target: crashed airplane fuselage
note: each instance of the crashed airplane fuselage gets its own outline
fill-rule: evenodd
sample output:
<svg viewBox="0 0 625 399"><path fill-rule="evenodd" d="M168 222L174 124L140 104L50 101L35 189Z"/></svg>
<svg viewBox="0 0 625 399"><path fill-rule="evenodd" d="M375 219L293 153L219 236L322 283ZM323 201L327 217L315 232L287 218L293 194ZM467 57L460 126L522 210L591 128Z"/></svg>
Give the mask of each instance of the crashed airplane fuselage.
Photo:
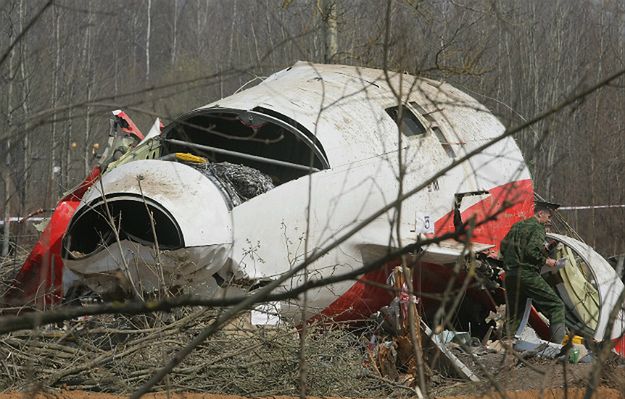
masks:
<svg viewBox="0 0 625 399"><path fill-rule="evenodd" d="M210 160L209 164L148 159L126 163L111 170L86 194L66 233L64 262L71 270L90 280L100 293L121 288L127 291L158 289L162 277L167 284L205 295L217 290L222 281L240 280L261 281L275 278L304 259L306 252L331 244L333 240L396 198L399 194L400 161L403 168L403 192L412 189L467 152L502 133L503 127L482 105L449 85L396 73L387 82L382 71L339 66L300 64L269 77L264 83L186 114L164 129L157 157L162 159L177 153L192 153ZM429 187L401 203L401 217L398 221L395 209L379 217L318 262L309 273L313 279L356 268L386 253L390 247L400 247L415 241L418 235L453 231L452 209L457 194L472 193L461 200L460 211L485 216L500 211L504 205L515 204L502 213L499 222L482 226L473 233L474 241L496 246L511 224L528 215L533 201L532 184L520 152L512 139L506 140L433 181ZM246 200L237 199L211 169L211 165L225 162L243 164L270 176L276 187ZM346 281L310 293L309 307L313 314L324 310L336 300L336 292L349 292L354 282ZM454 263L463 252L460 244L431 248L424 256L433 263ZM352 310L365 316L377 307L375 295L351 301ZM117 279L127 266L131 277L121 283ZM161 251L157 260L152 245L155 234ZM305 276L299 275L288 283L296 287ZM402 93L402 109L395 93ZM110 216L115 218L116 229L111 228ZM155 221L152 231L149 213Z"/></svg>
<svg viewBox="0 0 625 399"><path fill-rule="evenodd" d="M471 246L450 239L418 249L413 281L425 313L433 314L441 303L440 294L461 286L471 265L464 260L479 252L478 279L467 287L466 313L475 327L502 296L495 261L500 241L513 223L531 216L534 196L532 180L519 149L512 138L503 139L441 175L431 178L440 170L504 132L504 127L482 104L448 84L380 70L299 62L253 87L185 114L164 128L160 136L150 135L134 150L108 165L102 176L82 198L63 239L64 286L79 278L104 297L131 297L163 289L207 297L224 294L224 290L252 290L290 270L315 251L329 245L405 193L427 183L426 187L372 220L311 265L280 286L282 291L297 287L307 280L344 274L421 238L429 238L463 229L471 219ZM379 285L386 282L389 266L364 274L358 281L346 280L309 290L304 317L326 316L351 320L366 317L388 303L392 295ZM278 304L280 314L298 319L302 314L299 299ZM623 326L615 326L614 334L619 335Z"/></svg>

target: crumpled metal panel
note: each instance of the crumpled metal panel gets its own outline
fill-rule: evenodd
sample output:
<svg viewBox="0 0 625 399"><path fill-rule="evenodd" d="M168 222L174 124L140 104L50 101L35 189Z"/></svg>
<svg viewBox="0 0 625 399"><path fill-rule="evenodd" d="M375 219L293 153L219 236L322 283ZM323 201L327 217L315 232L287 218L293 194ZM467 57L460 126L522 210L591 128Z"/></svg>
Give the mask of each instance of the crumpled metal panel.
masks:
<svg viewBox="0 0 625 399"><path fill-rule="evenodd" d="M214 295L218 287L213 275L226 263L230 250L230 244L219 244L182 248L175 250L161 250L157 255L154 249L125 239L108 247L106 251L99 252L92 256L78 260L65 259L65 266L77 275L95 292L107 298L120 299L159 291L159 289L164 288L186 294L209 296Z"/></svg>
<svg viewBox="0 0 625 399"><path fill-rule="evenodd" d="M548 233L547 236L561 242L575 251L589 267L594 278L593 284L599 293L601 304L598 324L593 337L598 340L603 340L609 320L610 313L614 307L618 305L618 298L624 288L623 283L609 263L590 246L575 239L567 236L552 233ZM620 337L625 331L625 312L621 309L615 319L610 338L614 339Z"/></svg>

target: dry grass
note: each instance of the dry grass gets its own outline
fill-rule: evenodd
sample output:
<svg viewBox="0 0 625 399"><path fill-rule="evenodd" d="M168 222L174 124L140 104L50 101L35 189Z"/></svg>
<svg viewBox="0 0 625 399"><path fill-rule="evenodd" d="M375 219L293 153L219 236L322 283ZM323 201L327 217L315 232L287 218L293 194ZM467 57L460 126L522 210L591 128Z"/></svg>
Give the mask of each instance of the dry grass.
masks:
<svg viewBox="0 0 625 399"><path fill-rule="evenodd" d="M61 327L9 334L0 338L0 390L18 390L40 388L60 387L119 393L127 393L133 391L215 317L215 310L182 309L176 313L134 317L106 316L71 322ZM244 314L196 349L156 390L199 391L254 396L291 395L299 393L299 334L291 327L256 327L249 324L249 314ZM365 358L358 336L342 328L322 328L312 326L306 337L305 350L307 394L321 396L348 396L367 397L387 395L393 390L392 386L370 376L370 372L363 364Z"/></svg>
<svg viewBox="0 0 625 399"><path fill-rule="evenodd" d="M22 331L0 336L0 391L58 388L79 389L123 394L131 392L144 382L204 327L213 321L217 313L212 309L184 308L171 313L161 313L128 317L119 315L105 315L67 322L63 325L50 326L33 331ZM299 334L292 326L256 327L249 322L249 312L228 325L198 348L154 390L197 391L250 396L295 395L300 393L300 343ZM364 363L366 358L359 334L339 326L309 326L305 341L306 377L307 394L321 396L350 396L367 397L387 395L398 388L374 377ZM27 251L20 251L12 256L0 260L0 295L3 296L27 255Z"/></svg>
<svg viewBox="0 0 625 399"><path fill-rule="evenodd" d="M21 267L30 250L22 247L16 247L14 253L6 257L0 256L0 297L3 297L5 293L10 287L11 282Z"/></svg>

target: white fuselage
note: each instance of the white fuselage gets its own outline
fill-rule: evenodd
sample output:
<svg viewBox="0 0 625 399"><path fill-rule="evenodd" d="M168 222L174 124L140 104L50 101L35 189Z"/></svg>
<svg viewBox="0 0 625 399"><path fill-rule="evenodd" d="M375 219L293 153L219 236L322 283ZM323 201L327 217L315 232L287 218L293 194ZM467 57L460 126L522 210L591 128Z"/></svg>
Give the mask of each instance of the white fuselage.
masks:
<svg viewBox="0 0 625 399"><path fill-rule="evenodd" d="M231 209L229 217L215 217L212 203L196 198L191 190L176 193L176 178L151 182L157 192L172 192L183 200L154 199L176 216L184 243L195 242L197 247L221 243L202 241L189 225L213 226L222 232L225 223L232 225L232 237L224 238L222 244L230 246L228 260L222 264L198 265L220 275L219 280L244 279L252 281L276 278L305 260L313 251L324 248L403 194L430 180L437 172L471 151L503 133L504 128L492 114L474 99L447 84L396 73L387 76L379 70L333 65L317 65L301 62L271 76L259 85L193 111L193 115L217 115L223 109L241 113L262 108L312 134L328 168L286 182ZM282 286L283 290L300 285L305 279L316 279L353 270L393 249L415 241L419 234L438 234L452 223L444 218L453 210L455 194L481 191L485 194L464 198L459 211L476 210L483 203L482 215L499 211L507 201L517 205L506 212L508 219L499 227L484 229L482 242L496 246L509 226L524 217L533 198L530 176L518 147L510 137L497 143L435 179L425 188L373 220L309 267ZM308 291L306 318L326 308L354 285L353 279ZM139 175L150 174L150 163L158 170L167 170L166 161L149 160L125 164L108 173L133 183ZM410 113L422 130L410 136L387 111L401 103L403 115ZM81 207L89 206L94 197L124 193L125 189L113 186L105 173L101 192L86 196ZM75 271L84 271L87 258L68 264ZM299 314L298 307L284 303L284 314ZM154 257L142 260L154 263ZM181 171L191 166L179 165Z"/></svg>

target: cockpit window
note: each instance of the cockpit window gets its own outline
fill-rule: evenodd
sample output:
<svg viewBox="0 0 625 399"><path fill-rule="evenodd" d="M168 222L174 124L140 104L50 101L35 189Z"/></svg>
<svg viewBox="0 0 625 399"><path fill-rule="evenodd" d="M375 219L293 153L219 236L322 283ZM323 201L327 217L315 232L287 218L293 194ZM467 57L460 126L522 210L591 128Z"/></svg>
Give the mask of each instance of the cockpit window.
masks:
<svg viewBox="0 0 625 399"><path fill-rule="evenodd" d="M433 126L432 129L449 158L455 158L456 156L455 152L450 144L438 126Z"/></svg>
<svg viewBox="0 0 625 399"><path fill-rule="evenodd" d="M426 130L422 123L418 119L406 106L402 107L401 112L401 119L400 116L400 111L399 106L386 108L387 114L394 120L400 129L403 134L409 137L416 136L420 136L425 134Z"/></svg>
<svg viewBox="0 0 625 399"><path fill-rule="evenodd" d="M421 116L425 118L449 158L456 158L456 153L447 139L432 116L432 112L426 112L420 105L415 102L410 102L410 104Z"/></svg>
<svg viewBox="0 0 625 399"><path fill-rule="evenodd" d="M276 186L320 170L329 168L329 163L320 143L314 135L284 116L261 108L250 110L227 109L214 107L197 110L183 116L163 130L162 137L163 147L162 152L164 156L181 152L188 152L202 157L214 164L225 162L236 165L243 165L261 172L272 180L272 184Z"/></svg>

